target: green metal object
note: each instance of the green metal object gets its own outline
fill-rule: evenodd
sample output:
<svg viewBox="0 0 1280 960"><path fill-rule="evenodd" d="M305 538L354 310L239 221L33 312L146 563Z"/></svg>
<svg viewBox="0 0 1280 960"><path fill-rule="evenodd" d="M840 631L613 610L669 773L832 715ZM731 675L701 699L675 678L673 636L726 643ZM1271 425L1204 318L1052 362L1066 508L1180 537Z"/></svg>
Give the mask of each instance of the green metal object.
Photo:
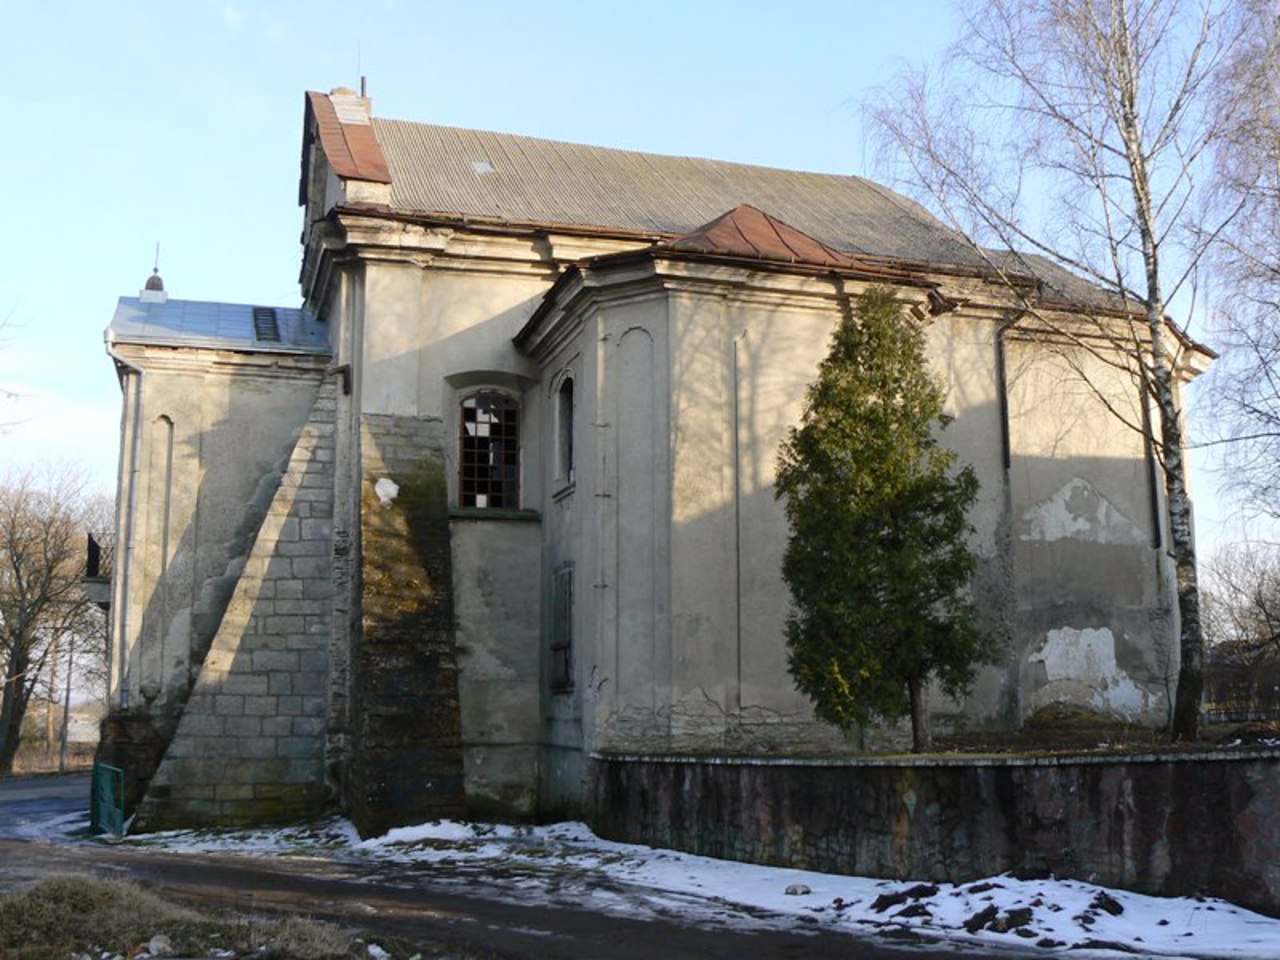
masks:
<svg viewBox="0 0 1280 960"><path fill-rule="evenodd" d="M97 831L109 833L117 837L124 836L124 770L104 763L96 763L93 769L91 800L91 825Z"/></svg>

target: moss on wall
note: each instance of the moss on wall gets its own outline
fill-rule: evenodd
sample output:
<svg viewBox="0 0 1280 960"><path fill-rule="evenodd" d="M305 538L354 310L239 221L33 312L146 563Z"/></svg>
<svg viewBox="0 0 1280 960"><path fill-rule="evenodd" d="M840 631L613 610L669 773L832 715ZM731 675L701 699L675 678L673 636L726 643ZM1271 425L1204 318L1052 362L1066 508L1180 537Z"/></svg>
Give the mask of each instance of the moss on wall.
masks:
<svg viewBox="0 0 1280 960"><path fill-rule="evenodd" d="M392 827L433 817L461 815L464 808L457 655L453 619L447 490L443 460L434 442L434 423L413 418L366 417L364 474L361 491L362 620L353 662L353 750L351 816L362 835L375 835ZM381 496L376 488L380 479L394 483L394 495L385 484Z"/></svg>

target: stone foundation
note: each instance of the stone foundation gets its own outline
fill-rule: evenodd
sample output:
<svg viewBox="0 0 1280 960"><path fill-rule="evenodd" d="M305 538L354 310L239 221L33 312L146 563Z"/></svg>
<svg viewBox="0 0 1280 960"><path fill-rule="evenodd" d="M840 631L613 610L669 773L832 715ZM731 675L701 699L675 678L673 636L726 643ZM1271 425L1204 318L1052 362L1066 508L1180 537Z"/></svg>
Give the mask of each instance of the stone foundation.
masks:
<svg viewBox="0 0 1280 960"><path fill-rule="evenodd" d="M123 811L126 818L135 813L172 737L173 723L163 724L160 719L147 713L115 710L102 720L99 741L94 762L110 765L124 771L124 802Z"/></svg>

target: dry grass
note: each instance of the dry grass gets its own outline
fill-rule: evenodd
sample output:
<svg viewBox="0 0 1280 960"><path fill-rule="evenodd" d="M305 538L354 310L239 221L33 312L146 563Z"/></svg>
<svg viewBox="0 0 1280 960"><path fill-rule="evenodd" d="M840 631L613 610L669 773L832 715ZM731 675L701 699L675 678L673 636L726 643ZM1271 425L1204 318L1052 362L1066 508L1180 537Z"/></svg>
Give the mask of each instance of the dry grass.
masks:
<svg viewBox="0 0 1280 960"><path fill-rule="evenodd" d="M369 957L367 949L354 932L326 924L295 917L280 920L239 917L216 917L168 902L147 889L127 880L62 877L50 879L27 891L0 898L0 959L5 960L67 960L84 956L98 960L104 955L123 958L135 957L159 934L168 939L173 957L244 957L252 954L256 960L338 960Z"/></svg>
<svg viewBox="0 0 1280 960"><path fill-rule="evenodd" d="M57 749L46 749L41 745L31 745L23 744L15 757L13 771L14 775L23 775L59 772L60 757ZM67 771L89 770L93 766L96 748L94 744L70 744L68 753Z"/></svg>

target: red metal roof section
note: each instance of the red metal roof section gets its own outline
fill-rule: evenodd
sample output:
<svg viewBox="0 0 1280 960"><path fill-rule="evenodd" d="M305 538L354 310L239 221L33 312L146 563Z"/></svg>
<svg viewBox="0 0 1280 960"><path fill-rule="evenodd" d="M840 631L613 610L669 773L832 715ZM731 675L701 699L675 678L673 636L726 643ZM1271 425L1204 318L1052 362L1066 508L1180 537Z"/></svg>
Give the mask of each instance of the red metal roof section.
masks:
<svg viewBox="0 0 1280 960"><path fill-rule="evenodd" d="M865 263L830 247L820 241L751 205L742 204L686 235L666 243L658 245L657 249L851 270L866 267Z"/></svg>
<svg viewBox="0 0 1280 960"><path fill-rule="evenodd" d="M343 178L382 183L391 183L391 176L385 156L370 123L345 123L341 121L329 95L316 92L307 92L308 103L326 156L335 174Z"/></svg>

